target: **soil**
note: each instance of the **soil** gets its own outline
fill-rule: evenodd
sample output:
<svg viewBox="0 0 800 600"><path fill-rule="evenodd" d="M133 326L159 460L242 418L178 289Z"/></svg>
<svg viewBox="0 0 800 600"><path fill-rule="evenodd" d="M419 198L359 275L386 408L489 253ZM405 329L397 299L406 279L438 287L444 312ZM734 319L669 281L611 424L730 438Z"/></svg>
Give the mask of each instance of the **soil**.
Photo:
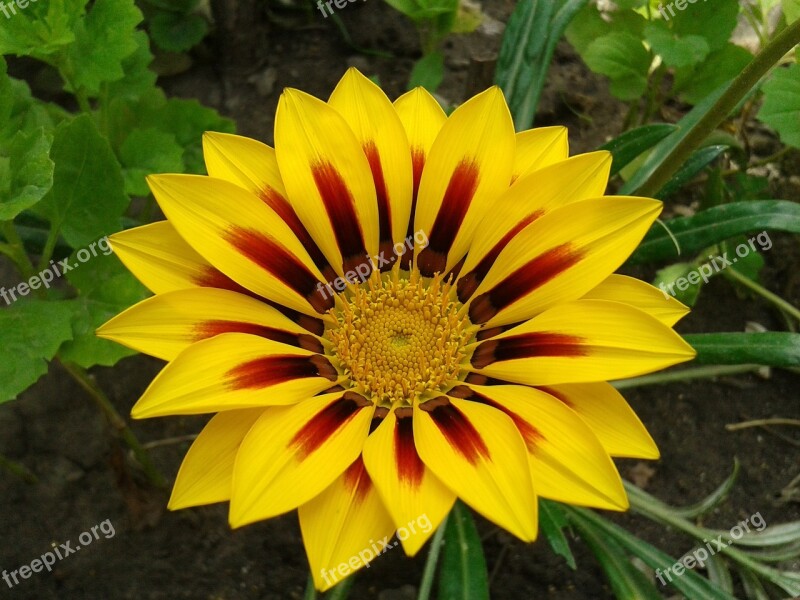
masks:
<svg viewBox="0 0 800 600"><path fill-rule="evenodd" d="M0 568L12 571L69 540L81 549L55 564L52 573L36 573L11 589L0 581L0 598L94 600L122 599L263 600L302 598L308 572L295 514L230 531L224 504L170 513L164 509L169 492L148 488L123 446L87 396L60 367L53 365L50 372L16 401L0 406L0 453L27 466L40 480L32 485L3 472L0 476ZM799 475L800 437L796 428L725 430L725 424L772 417L799 418L797 375L773 369L767 376L747 375L627 390L625 394L657 442L663 456L658 462L618 461L622 474L669 503L688 506L712 491L729 474L737 457L741 465L740 479L727 500L704 519L710 525L727 529L758 511L769 525L800 518L800 490L787 487ZM414 28L379 0L352 4L338 13L355 46L392 52L392 59L365 55L347 44L336 24L313 9L298 12L268 8L266 4L232 0L214 7L221 27L192 53L192 68L160 81L171 95L200 99L236 120L239 132L271 143L274 111L281 88L293 85L325 99L347 66L355 65L369 75L376 75L391 98L402 93L419 46ZM525 545L480 518L494 599L539 598L574 600L614 598L598 564L579 537L571 542L580 569L573 571L543 541ZM591 150L621 132L626 108L609 95L606 82L588 72L566 43L558 49L536 125L567 124L572 153ZM478 31L446 42L447 74L439 94L444 103L455 104L491 83L491 62L499 47L502 28L514 4L511 0L484 2L491 20ZM765 303L738 295L728 282L717 278L706 288L696 309L677 327L680 332L742 331L750 321L777 331L786 325ZM423 569L425 550L413 560L394 549L357 576L351 599L412 600ZM168 478L173 478L190 443L184 437L200 431L206 417L158 419L131 423L138 438L153 445L152 456ZM112 369L98 367L93 372L121 414L126 414L163 364L145 357L132 357ZM766 253L765 285L800 306L797 239L773 234L774 247ZM693 542L633 514L612 515L612 519L676 557L691 549ZM788 175L800 173L796 162L773 184L796 196L797 186L787 186ZM91 544L80 543L79 536L108 520ZM654 267L635 271L638 276L652 278Z"/></svg>

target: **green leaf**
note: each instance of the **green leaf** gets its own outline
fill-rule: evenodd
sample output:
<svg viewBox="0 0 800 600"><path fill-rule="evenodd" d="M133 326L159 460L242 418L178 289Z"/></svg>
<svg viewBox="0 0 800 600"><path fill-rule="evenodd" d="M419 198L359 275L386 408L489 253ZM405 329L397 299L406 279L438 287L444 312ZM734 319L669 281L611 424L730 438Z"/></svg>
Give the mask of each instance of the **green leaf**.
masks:
<svg viewBox="0 0 800 600"><path fill-rule="evenodd" d="M98 95L101 83L119 80L124 76L123 60L135 52L139 46L134 35L136 26L142 21L143 15L131 0L96 0L88 14L75 28L75 43L69 47L68 59L71 66L70 83L92 95Z"/></svg>
<svg viewBox="0 0 800 600"><path fill-rule="evenodd" d="M543 534L546 538L552 549L556 554L564 558L571 569L576 570L576 562L570 548L569 543L563 533L563 529L568 526L568 521L560 505L556 502L540 498L539 501L539 523Z"/></svg>
<svg viewBox="0 0 800 600"><path fill-rule="evenodd" d="M153 40L161 49L172 52L183 52L187 51L196 45L204 38L208 31L208 25L205 19L197 14L182 14L164 11L159 11L149 20L150 32Z"/></svg>
<svg viewBox="0 0 800 600"><path fill-rule="evenodd" d="M73 317L72 321L73 339L64 344L59 353L62 358L86 368L96 365L112 366L122 358L137 352L113 342L99 338L95 334L95 330L108 320L146 297L149 293L112 254L107 239L101 239L93 247L81 249L69 257L69 264L75 267L65 275L80 294L78 298L70 301L73 307Z"/></svg>
<svg viewBox="0 0 800 600"><path fill-rule="evenodd" d="M460 501L456 501L447 521L444 537L444 546L440 565L438 597L443 600L489 600L488 573L481 541L469 509Z"/></svg>
<svg viewBox="0 0 800 600"><path fill-rule="evenodd" d="M781 140L785 144L800 148L800 64L794 64L786 68L777 69L770 80L763 85L764 102L758 114L758 118L778 132Z"/></svg>
<svg viewBox="0 0 800 600"><path fill-rule="evenodd" d="M622 100L633 100L639 98L645 91L647 87L647 77L651 61L651 56L638 37L626 32L614 32L596 39L589 45L583 58L592 71L605 75L611 79L611 93L616 97Z"/></svg>
<svg viewBox="0 0 800 600"><path fill-rule="evenodd" d="M566 29L565 34L568 41L578 53L583 57L589 45L596 39L610 32L610 24L606 22L598 9L596 4L592 2L587 4L576 13Z"/></svg>
<svg viewBox="0 0 800 600"><path fill-rule="evenodd" d="M610 176L616 175L619 171L668 135L677 129L675 125L663 123L657 123L640 127L626 132L600 147L599 150L607 150L612 153L613 159Z"/></svg>
<svg viewBox="0 0 800 600"><path fill-rule="evenodd" d="M681 262L669 266L659 270L656 275L653 285L659 288L666 293L668 292L678 300L684 304L690 307L694 306L699 295L703 282L698 273L698 269L696 265L692 263ZM689 276L694 273L693 281L689 280Z"/></svg>
<svg viewBox="0 0 800 600"><path fill-rule="evenodd" d="M419 86L423 87L433 94L441 83L444 76L444 54L440 51L435 51L424 56L416 62L412 70L409 81L408 89L412 89Z"/></svg>
<svg viewBox="0 0 800 600"><path fill-rule="evenodd" d="M518 3L509 21L504 34L495 75L496 82L503 90L513 116L516 130L528 129L532 124L556 44L571 21L583 6L587 6L587 0L534 0Z"/></svg>
<svg viewBox="0 0 800 600"><path fill-rule="evenodd" d="M706 58L710 50L708 43L703 37L692 35L681 37L677 35L662 21L654 21L645 26L644 32L646 41L650 44L654 52L659 55L667 66L678 67L686 67L700 63Z"/></svg>
<svg viewBox="0 0 800 600"><path fill-rule="evenodd" d="M782 0L781 3L784 14L786 19L787 24L789 24L800 18L800 0Z"/></svg>
<svg viewBox="0 0 800 600"><path fill-rule="evenodd" d="M694 364L728 365L753 364L777 367L800 367L800 334L783 332L768 332L746 333L735 333L684 334L683 338L698 352Z"/></svg>
<svg viewBox="0 0 800 600"><path fill-rule="evenodd" d="M70 324L72 312L68 302L30 300L26 299L15 302L11 307L0 310L0 344L3 349L3 359L0 363L0 403L11 400L34 383L48 371L47 362L53 358L63 342L70 339L72 335Z"/></svg>
<svg viewBox="0 0 800 600"><path fill-rule="evenodd" d="M75 40L74 30L82 14L88 0L41 0L37 2L32 2L24 9L15 8L16 14L11 14L11 2L6 1L6 6L9 11L9 16L0 27L0 54L12 54L20 56L31 56L53 64L51 56Z"/></svg>
<svg viewBox="0 0 800 600"><path fill-rule="evenodd" d="M180 173L184 171L183 154L183 149L177 142L174 135L162 132L156 128L134 129L122 145L120 152L120 159L122 163L125 181L125 190L127 194L135 196L146 196L150 193L144 177L154 173Z"/></svg>
<svg viewBox="0 0 800 600"><path fill-rule="evenodd" d="M146 33L142 31L136 31L133 36L137 44L137 50L122 61L122 66L124 73L124 77L117 81L105 84L107 92L104 96L112 98L133 99L138 98L155 87L157 76L149 67L153 60L153 56L150 50L149 40Z"/></svg>
<svg viewBox="0 0 800 600"><path fill-rule="evenodd" d="M732 43L728 43L721 48L710 53L702 63L686 68L676 69L675 76L674 91L680 94L683 99L692 104L697 104L723 84L732 79L753 59L753 55L746 49Z"/></svg>
<svg viewBox="0 0 800 600"><path fill-rule="evenodd" d="M656 195L661 199L667 198L679 190L719 156L728 149L728 145L712 145L695 151L689 158Z"/></svg>
<svg viewBox="0 0 800 600"><path fill-rule="evenodd" d="M665 224L677 241L683 256L690 256L708 247L739 235L748 235L767 230L786 231L792 233L800 233L800 204L788 201L774 200L738 202L710 208L690 217L680 217L666 221ZM654 224L640 245L628 261L628 265L665 260L672 260L679 256L671 237L660 224ZM768 236L760 234L753 239L756 246L762 250L770 250L772 243Z"/></svg>
<svg viewBox="0 0 800 600"><path fill-rule="evenodd" d="M707 42L710 50L719 50L727 44L736 26L740 9L738 0L715 0L711 2L699 2L689 5L683 11L678 11L675 17L669 21L673 26L673 30L679 37L696 36L703 37Z"/></svg>
<svg viewBox="0 0 800 600"><path fill-rule="evenodd" d="M124 184L120 166L106 139L101 136L90 115L82 115L63 123L56 130L50 155L55 163L52 189L36 207L36 212L47 218L73 248L81 247L121 228L121 217L130 201L124 192Z"/></svg>
<svg viewBox="0 0 800 600"><path fill-rule="evenodd" d="M0 221L12 220L22 211L32 207L42 200L53 185L54 163L48 156L53 138L42 129L30 133L23 131L17 132L7 149L0 146Z"/></svg>

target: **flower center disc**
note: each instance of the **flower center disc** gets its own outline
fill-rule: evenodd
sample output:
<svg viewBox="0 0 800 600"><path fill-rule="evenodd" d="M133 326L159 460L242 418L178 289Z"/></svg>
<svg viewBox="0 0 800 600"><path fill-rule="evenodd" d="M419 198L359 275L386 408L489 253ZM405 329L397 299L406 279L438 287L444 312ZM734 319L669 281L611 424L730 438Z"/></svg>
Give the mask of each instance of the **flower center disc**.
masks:
<svg viewBox="0 0 800 600"><path fill-rule="evenodd" d="M381 275L374 271L367 281L350 289L350 293L332 312L338 322L324 334L331 341L339 369L349 378L351 389L364 395L381 407L411 406L415 399L424 400L438 392L445 392L458 380L467 359L466 345L471 341L471 324L466 314L459 314L462 305L456 298L453 287L439 275L425 281L416 270L403 277L395 271Z"/></svg>

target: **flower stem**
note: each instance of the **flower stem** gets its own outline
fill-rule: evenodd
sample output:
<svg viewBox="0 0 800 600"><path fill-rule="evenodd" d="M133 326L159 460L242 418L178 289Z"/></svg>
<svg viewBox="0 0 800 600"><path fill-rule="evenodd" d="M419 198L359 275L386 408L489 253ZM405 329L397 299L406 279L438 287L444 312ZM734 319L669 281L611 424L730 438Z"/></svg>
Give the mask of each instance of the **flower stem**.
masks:
<svg viewBox="0 0 800 600"><path fill-rule="evenodd" d="M723 275L737 282L753 291L783 311L800 321L800 311L795 307L779 296L768 290L756 282L753 281L732 268L723 271Z"/></svg>
<svg viewBox="0 0 800 600"><path fill-rule="evenodd" d="M91 375L84 369L72 363L61 361L62 365L73 378L90 396L104 414L114 429L131 450L142 468L150 483L157 487L162 488L167 486L166 480L151 460L147 451L138 440L133 432Z"/></svg>
<svg viewBox="0 0 800 600"><path fill-rule="evenodd" d="M434 536L428 554L417 600L429 600L430 595L432 588L439 556L442 546L442 542L449 517L449 515L444 518Z"/></svg>
<svg viewBox="0 0 800 600"><path fill-rule="evenodd" d="M0 454L0 468L2 468L28 483L33 484L38 483L38 478L28 469L23 465L4 456Z"/></svg>
<svg viewBox="0 0 800 600"><path fill-rule="evenodd" d="M715 365L683 369L650 375L620 380L611 383L618 390L650 385L689 381L695 379L705 379L725 375L753 372L763 368L759 365L745 364L741 365Z"/></svg>
<svg viewBox="0 0 800 600"><path fill-rule="evenodd" d="M717 101L676 146L640 188L636 191L637 195L650 196L656 195L685 162L696 148L723 122L739 103L772 67L780 61L784 55L800 42L800 20L797 20L785 29L764 47L731 83L727 89Z"/></svg>

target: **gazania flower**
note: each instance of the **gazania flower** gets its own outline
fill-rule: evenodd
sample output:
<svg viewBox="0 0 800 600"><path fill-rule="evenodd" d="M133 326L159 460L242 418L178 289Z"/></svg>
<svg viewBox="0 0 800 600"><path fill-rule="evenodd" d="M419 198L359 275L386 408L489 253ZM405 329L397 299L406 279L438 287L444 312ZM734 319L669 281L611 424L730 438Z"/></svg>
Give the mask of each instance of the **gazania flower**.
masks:
<svg viewBox="0 0 800 600"><path fill-rule="evenodd" d="M516 133L501 91L495 87L467 101L448 117L424 89L412 90L393 103L357 70L349 70L326 103L294 89L283 92L275 121L275 149L247 138L208 132L203 143L209 176L159 175L148 180L167 220L116 234L111 240L118 257L156 294L103 325L98 334L169 362L133 408L134 418L217 412L193 444L179 471L169 506L174 509L229 500L231 525L237 527L298 509L301 531L316 584L322 590L369 561L396 531L407 554L415 554L459 498L488 519L527 542L537 536L537 497L621 511L629 505L611 456L658 458L655 444L627 404L607 381L639 375L691 359L693 351L670 327L687 309L645 283L613 273L635 248L662 208L658 200L604 195L611 159L604 151L568 158L566 130L555 126Z"/></svg>

